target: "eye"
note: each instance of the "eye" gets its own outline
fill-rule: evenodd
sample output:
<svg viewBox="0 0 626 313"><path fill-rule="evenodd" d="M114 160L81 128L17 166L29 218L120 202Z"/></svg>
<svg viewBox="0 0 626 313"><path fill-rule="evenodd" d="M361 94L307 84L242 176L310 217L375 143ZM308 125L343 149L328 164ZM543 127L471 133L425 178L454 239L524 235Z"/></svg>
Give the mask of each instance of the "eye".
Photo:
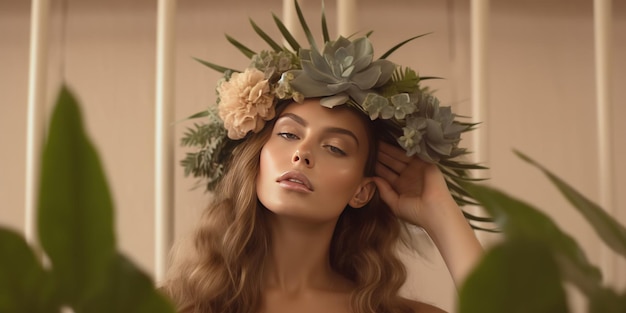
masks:
<svg viewBox="0 0 626 313"><path fill-rule="evenodd" d="M335 146L331 145L325 145L325 146L331 153L336 154L342 156L346 156L347 154L341 149Z"/></svg>
<svg viewBox="0 0 626 313"><path fill-rule="evenodd" d="M286 132L279 132L277 135L287 140L296 140L300 138L296 135L292 133Z"/></svg>

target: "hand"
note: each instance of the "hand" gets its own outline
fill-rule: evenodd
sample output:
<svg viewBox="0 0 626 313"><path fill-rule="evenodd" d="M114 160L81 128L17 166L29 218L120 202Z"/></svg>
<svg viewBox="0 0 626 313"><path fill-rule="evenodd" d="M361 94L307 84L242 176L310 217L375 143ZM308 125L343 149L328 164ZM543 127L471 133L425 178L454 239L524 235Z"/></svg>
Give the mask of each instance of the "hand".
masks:
<svg viewBox="0 0 626 313"><path fill-rule="evenodd" d="M374 180L380 192L381 197L390 207L398 217L409 223L428 229L430 225L436 223L432 218L437 210L458 209L447 187L443 175L436 165L422 161L417 156L409 158L404 150L380 141L378 155L378 161L375 170L377 176Z"/></svg>
<svg viewBox="0 0 626 313"><path fill-rule="evenodd" d="M399 218L425 229L439 250L446 264L457 287L461 285L467 275L482 255L482 248L476 237L450 193L446 185L443 175L436 165L427 163L415 157L407 157L405 151L392 145L381 142L379 146L378 159L374 181L379 189L381 197L391 208Z"/></svg>

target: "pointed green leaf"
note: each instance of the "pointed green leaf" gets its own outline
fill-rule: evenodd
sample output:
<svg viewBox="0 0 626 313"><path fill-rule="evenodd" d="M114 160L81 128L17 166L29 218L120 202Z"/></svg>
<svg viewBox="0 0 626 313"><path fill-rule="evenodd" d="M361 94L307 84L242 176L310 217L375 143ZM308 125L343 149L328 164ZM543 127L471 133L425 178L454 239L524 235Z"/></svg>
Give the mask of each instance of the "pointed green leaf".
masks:
<svg viewBox="0 0 626 313"><path fill-rule="evenodd" d="M93 313L123 312L146 313L174 313L175 311L172 306L166 298L156 290L150 278L129 260L125 257L118 254L110 266L105 288L93 298L84 305L79 311Z"/></svg>
<svg viewBox="0 0 626 313"><path fill-rule="evenodd" d="M307 24L303 14L297 0L294 0L296 12L301 25L304 32L312 49L318 50L313 36Z"/></svg>
<svg viewBox="0 0 626 313"><path fill-rule="evenodd" d="M618 294L613 290L607 288L589 298L588 308L586 312L591 313L622 313L626 312L626 293Z"/></svg>
<svg viewBox="0 0 626 313"><path fill-rule="evenodd" d="M557 264L554 260L549 246L543 244L539 241L526 241L518 239L514 240L509 240L490 249L472 273L468 276L459 293L459 313L479 313L529 313L551 313L568 312L566 297L561 281Z"/></svg>
<svg viewBox="0 0 626 313"><path fill-rule="evenodd" d="M38 226L39 240L50 260L64 303L76 304L90 297L104 282L108 265L114 254L113 206L109 190L100 161L95 149L85 133L77 101L65 85L60 92L52 116L47 140L44 148L38 203Z"/></svg>
<svg viewBox="0 0 626 313"><path fill-rule="evenodd" d="M442 159L439 163L444 166L453 169L469 169L467 170L476 169L487 169L489 168L481 165L466 163L462 163L451 160Z"/></svg>
<svg viewBox="0 0 626 313"><path fill-rule="evenodd" d="M196 58L194 58L195 60L204 65L220 73L223 73L227 71L236 72L240 72L240 71L229 68L224 67Z"/></svg>
<svg viewBox="0 0 626 313"><path fill-rule="evenodd" d="M281 46L278 44L268 35L251 19L250 18L250 22L252 26L255 31L275 52L279 52L283 50Z"/></svg>
<svg viewBox="0 0 626 313"><path fill-rule="evenodd" d="M0 251L2 251L2 257L0 257L0 312L52 312L57 308L57 304L53 296L53 282L49 273L44 270L34 253L22 237L17 233L8 229L0 228Z"/></svg>
<svg viewBox="0 0 626 313"><path fill-rule="evenodd" d="M327 23L325 13L325 5L323 0L322 3L322 9L321 20L322 32L324 43L326 43L330 41L330 37L329 35Z"/></svg>
<svg viewBox="0 0 626 313"><path fill-rule="evenodd" d="M385 59L398 49L407 43L411 41L429 34L431 33L426 33L424 34L415 36L401 42L390 49L381 56L380 59Z"/></svg>
<svg viewBox="0 0 626 313"><path fill-rule="evenodd" d="M234 46L243 54L249 59L250 59L257 53L252 50L248 48L244 45L232 37L228 35L225 35L228 41Z"/></svg>
<svg viewBox="0 0 626 313"><path fill-rule="evenodd" d="M422 76L424 77L420 77L420 81L422 80L426 80L441 79L445 79L441 77L431 76Z"/></svg>
<svg viewBox="0 0 626 313"><path fill-rule="evenodd" d="M282 22L275 14L272 14L274 21L277 26L283 37L294 51L297 53L299 52L301 46L300 45L284 24Z"/></svg>
<svg viewBox="0 0 626 313"><path fill-rule="evenodd" d="M490 217L480 217L473 214L471 214L465 211L463 211L463 216L464 214L465 218L473 221L482 222L489 222L489 223L493 222L493 219Z"/></svg>
<svg viewBox="0 0 626 313"><path fill-rule="evenodd" d="M571 282L587 295L594 293L600 288L601 280L601 272L589 262L583 251L571 237L560 230L549 217L530 205L507 195L493 188L467 183L459 184L471 194L474 199L478 200L499 226L508 240L517 240L518 238L540 242L544 242L552 250L564 278Z"/></svg>
<svg viewBox="0 0 626 313"><path fill-rule="evenodd" d="M209 115L210 113L209 114L208 110L205 110L192 115L187 118L188 119L193 119L205 117Z"/></svg>
<svg viewBox="0 0 626 313"><path fill-rule="evenodd" d="M470 221L469 223L470 227L474 230L482 231L490 233L498 234L502 231L496 228L486 228L475 225Z"/></svg>
<svg viewBox="0 0 626 313"><path fill-rule="evenodd" d="M462 196L454 194L452 194L452 196L455 201L459 206L472 205L478 206L479 204L476 202L469 200Z"/></svg>
<svg viewBox="0 0 626 313"><path fill-rule="evenodd" d="M518 156L527 162L533 165L542 171L560 191L566 198L586 219L591 225L600 238L612 249L626 258L626 228L620 224L599 206L591 201L558 177L541 165L519 151L514 151Z"/></svg>

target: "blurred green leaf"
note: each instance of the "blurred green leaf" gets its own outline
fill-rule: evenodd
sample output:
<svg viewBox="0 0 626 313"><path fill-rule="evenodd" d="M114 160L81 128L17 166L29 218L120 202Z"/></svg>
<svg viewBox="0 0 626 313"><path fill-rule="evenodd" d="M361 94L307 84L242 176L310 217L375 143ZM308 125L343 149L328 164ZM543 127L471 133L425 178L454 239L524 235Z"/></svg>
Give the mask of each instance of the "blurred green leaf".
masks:
<svg viewBox="0 0 626 313"><path fill-rule="evenodd" d="M136 313L174 313L175 311L166 298L155 289L150 278L136 267L132 262L125 257L118 254L111 264L105 287L97 296L76 312L103 313L115 312Z"/></svg>
<svg viewBox="0 0 626 313"><path fill-rule="evenodd" d="M43 269L32 250L21 236L21 235L8 229L0 228L0 251L2 251L2 257L0 257L0 312L53 312L56 305L53 298L53 287L50 274Z"/></svg>
<svg viewBox="0 0 626 313"><path fill-rule="evenodd" d="M517 312L524 313L556 313L568 311L566 297L562 285L557 265L553 258L549 246L537 241L528 241L518 238L503 243L490 249L476 268L467 278L460 291L459 298L459 313L477 312L484 313L513 313Z"/></svg>
<svg viewBox="0 0 626 313"><path fill-rule="evenodd" d="M38 225L39 241L50 259L54 275L63 303L75 305L84 301L97 292L105 281L109 264L114 254L113 211L109 189L96 151L84 132L78 105L73 95L66 87L62 87L58 97L52 117L47 141L43 150L43 157L38 204Z"/></svg>
<svg viewBox="0 0 626 313"><path fill-rule="evenodd" d="M613 290L605 289L589 298L587 313L626 313L626 293L619 295Z"/></svg>
<svg viewBox="0 0 626 313"><path fill-rule="evenodd" d="M589 262L584 253L575 240L560 230L549 217L530 205L507 195L493 188L467 183L461 183L466 189L485 209L493 218L505 236L505 240L523 240L537 242L541 242L549 247L555 258L563 277L574 284L588 295L596 293L601 287L601 272Z"/></svg>
<svg viewBox="0 0 626 313"><path fill-rule="evenodd" d="M518 156L527 162L540 169L552 182L575 208L580 212L591 225L598 235L611 249L625 257L626 257L626 228L615 220L600 207L585 197L561 179L529 157L518 151L514 151Z"/></svg>

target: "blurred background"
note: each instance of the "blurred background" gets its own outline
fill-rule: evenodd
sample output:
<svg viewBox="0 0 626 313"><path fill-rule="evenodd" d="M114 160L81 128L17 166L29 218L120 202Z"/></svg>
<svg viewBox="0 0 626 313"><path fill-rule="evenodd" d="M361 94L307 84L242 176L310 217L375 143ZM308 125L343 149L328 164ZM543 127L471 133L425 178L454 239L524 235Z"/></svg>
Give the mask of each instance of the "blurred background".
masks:
<svg viewBox="0 0 626 313"><path fill-rule="evenodd" d="M626 286L626 263L608 252L589 226L540 173L516 157L511 150L518 149L543 164L591 199L600 202L600 161L595 82L593 0L495 0L490 2L488 15L485 110L481 127L484 140L479 161L490 167L488 174L490 184L540 207L582 245L591 261L609 271L607 282L623 290ZM48 30L47 75L45 86L46 121L61 83L65 81L81 100L87 130L100 152L115 202L118 243L122 250L148 272L154 271L154 198L157 5L156 0L50 0ZM428 82L445 105L450 105L461 115L472 116L470 17L470 0L358 0L353 27L363 33L374 29L371 39L377 56L404 39L427 32L433 33L408 44L388 58L393 62L411 67L424 76L438 76L446 79ZM283 0L178 0L175 21L174 121L180 121L215 102L215 84L221 75L193 61L194 57L242 70L249 62L224 39L225 32L257 51L267 47L250 28L249 17L275 38L280 38L269 12L283 15ZM31 3L23 0L0 0L0 220L0 225L24 231L25 172ZM610 78L611 187L613 200L609 210L622 224L626 224L626 179L626 125L620 122L626 114L626 1L617 0L612 5ZM408 254L403 257L411 273L404 291L408 297L435 304L449 311L454 311L454 286L436 250L426 244L421 255ZM184 121L170 125L175 138L174 211L174 238L180 239L190 232L209 198L192 177L187 179L178 163L187 151L178 145L179 139L192 122ZM321 0L300 0L310 26L319 35ZM337 0L326 0L325 5L331 36L337 35ZM578 297L572 297L575 311L580 311L585 306ZM486 246L498 236L480 234ZM469 135L462 145L472 149L473 139Z"/></svg>

